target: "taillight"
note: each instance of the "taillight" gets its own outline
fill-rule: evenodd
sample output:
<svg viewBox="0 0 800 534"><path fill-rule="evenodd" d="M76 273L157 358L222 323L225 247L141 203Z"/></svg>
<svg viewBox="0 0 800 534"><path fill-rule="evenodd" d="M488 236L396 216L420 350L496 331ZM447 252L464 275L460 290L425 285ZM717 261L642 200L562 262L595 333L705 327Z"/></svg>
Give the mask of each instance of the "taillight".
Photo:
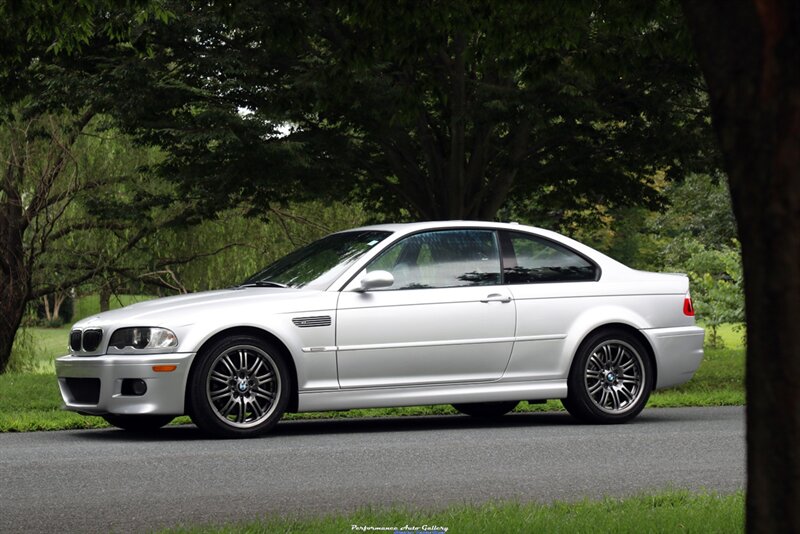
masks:
<svg viewBox="0 0 800 534"><path fill-rule="evenodd" d="M684 298L683 313L687 316L694 317L695 313L692 301L690 295L686 294L688 295Z"/></svg>

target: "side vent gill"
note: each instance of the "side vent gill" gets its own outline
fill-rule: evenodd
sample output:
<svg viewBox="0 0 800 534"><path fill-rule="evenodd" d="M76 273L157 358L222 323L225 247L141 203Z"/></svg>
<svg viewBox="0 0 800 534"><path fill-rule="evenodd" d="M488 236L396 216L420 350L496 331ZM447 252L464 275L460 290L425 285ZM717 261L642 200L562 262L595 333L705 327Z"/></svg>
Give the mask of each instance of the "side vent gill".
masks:
<svg viewBox="0 0 800 534"><path fill-rule="evenodd" d="M330 316L314 316L310 317L301 317L293 318L292 321L296 326L301 328L318 327L331 326L332 321Z"/></svg>

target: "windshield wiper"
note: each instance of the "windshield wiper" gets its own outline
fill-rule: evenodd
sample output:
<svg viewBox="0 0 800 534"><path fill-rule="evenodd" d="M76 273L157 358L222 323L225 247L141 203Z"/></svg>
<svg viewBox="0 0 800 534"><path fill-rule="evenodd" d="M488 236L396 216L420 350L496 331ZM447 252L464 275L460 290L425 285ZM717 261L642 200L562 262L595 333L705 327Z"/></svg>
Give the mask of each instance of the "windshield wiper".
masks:
<svg viewBox="0 0 800 534"><path fill-rule="evenodd" d="M288 285L277 282L266 280L262 280L258 281L246 283L234 287L238 289L250 287L269 287L288 288Z"/></svg>

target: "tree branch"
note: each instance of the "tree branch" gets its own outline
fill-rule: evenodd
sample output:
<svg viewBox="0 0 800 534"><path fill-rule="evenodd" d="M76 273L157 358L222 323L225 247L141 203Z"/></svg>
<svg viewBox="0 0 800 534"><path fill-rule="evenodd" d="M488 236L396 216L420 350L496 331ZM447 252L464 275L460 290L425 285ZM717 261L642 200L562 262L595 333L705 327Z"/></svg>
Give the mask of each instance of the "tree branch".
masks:
<svg viewBox="0 0 800 534"><path fill-rule="evenodd" d="M312 226L325 232L329 232L331 231L329 227L308 219L299 215L293 214L279 210L273 206L271 206L267 209L280 217L288 218L307 225Z"/></svg>
<svg viewBox="0 0 800 534"><path fill-rule="evenodd" d="M156 263L156 267L161 268L186 264L201 258L214 256L228 249L236 247L246 247L250 245L243 243L230 243L220 247L213 251L197 253L187 257L160 260Z"/></svg>
<svg viewBox="0 0 800 534"><path fill-rule="evenodd" d="M38 180L36 190L28 207L25 214L27 219L31 220L37 216L46 206L47 198L49 197L54 182L61 174L70 152L69 147L73 146L77 138L89 122L95 115L95 111L90 108L85 111L83 115L76 120L72 127L72 130L67 137L66 142L60 143L56 141L55 135L51 134L51 140L54 144L58 145L60 149L52 165L48 164Z"/></svg>
<svg viewBox="0 0 800 534"><path fill-rule="evenodd" d="M144 282L147 277L153 277L161 286L178 292L182 294L188 293L188 291L184 285L180 282L172 269L167 268L165 269L141 274L138 278ZM171 284L160 275L167 275L175 282Z"/></svg>

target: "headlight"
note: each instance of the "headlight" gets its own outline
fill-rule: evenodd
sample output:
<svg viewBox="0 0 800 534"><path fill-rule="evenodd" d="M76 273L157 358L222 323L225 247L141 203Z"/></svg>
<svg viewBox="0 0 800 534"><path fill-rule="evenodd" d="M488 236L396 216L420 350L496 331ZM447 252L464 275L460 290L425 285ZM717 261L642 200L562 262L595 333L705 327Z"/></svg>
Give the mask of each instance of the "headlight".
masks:
<svg viewBox="0 0 800 534"><path fill-rule="evenodd" d="M132 348L135 351L157 351L177 347L178 343L177 337L172 331L164 328L149 327L120 328L114 332L109 342L109 352L130 352Z"/></svg>

